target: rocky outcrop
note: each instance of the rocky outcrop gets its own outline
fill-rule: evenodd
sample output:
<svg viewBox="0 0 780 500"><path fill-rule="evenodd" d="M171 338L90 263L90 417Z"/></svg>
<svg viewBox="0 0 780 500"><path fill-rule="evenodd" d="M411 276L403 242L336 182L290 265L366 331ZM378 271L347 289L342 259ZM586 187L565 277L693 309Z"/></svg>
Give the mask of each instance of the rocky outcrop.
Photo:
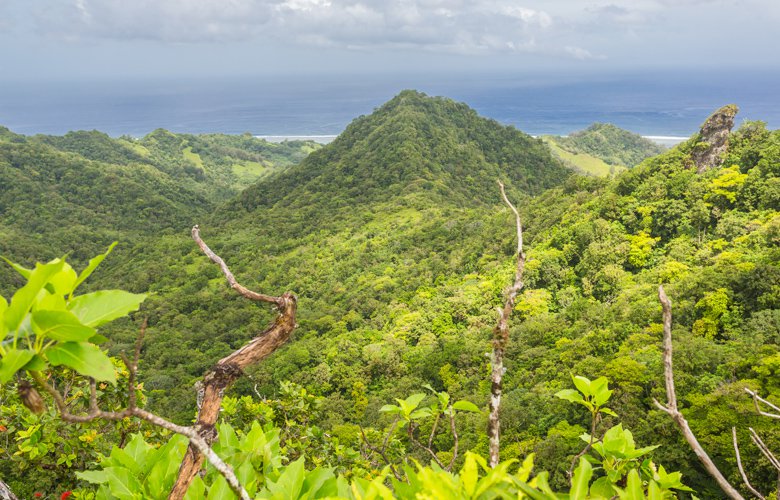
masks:
<svg viewBox="0 0 780 500"><path fill-rule="evenodd" d="M729 134L734 125L734 119L739 110L735 104L729 104L715 111L703 124L692 152L692 159L698 173L720 166L723 161L723 155L728 150L729 140Z"/></svg>

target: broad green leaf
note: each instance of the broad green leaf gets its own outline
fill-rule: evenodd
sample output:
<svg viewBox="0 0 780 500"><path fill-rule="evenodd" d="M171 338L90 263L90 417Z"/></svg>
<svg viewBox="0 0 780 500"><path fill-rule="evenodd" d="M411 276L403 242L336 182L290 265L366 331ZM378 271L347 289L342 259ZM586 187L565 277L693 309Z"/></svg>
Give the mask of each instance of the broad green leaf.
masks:
<svg viewBox="0 0 780 500"><path fill-rule="evenodd" d="M469 498L472 498L474 493L478 478L478 467L473 453L467 452L463 467L460 472L460 477L464 488Z"/></svg>
<svg viewBox="0 0 780 500"><path fill-rule="evenodd" d="M91 471L75 472L75 474L78 478L86 481L93 484L100 484L108 482L108 477L107 473L103 470L98 470L96 471Z"/></svg>
<svg viewBox="0 0 780 500"><path fill-rule="evenodd" d="M107 476L109 489L114 496L121 500L134 500L142 498L143 487L127 468L120 467L106 467L104 470Z"/></svg>
<svg viewBox="0 0 780 500"><path fill-rule="evenodd" d="M594 403L599 406L605 404L609 399L613 391L608 389L608 381L606 377L600 377L591 382L590 387L594 397Z"/></svg>
<svg viewBox="0 0 780 500"><path fill-rule="evenodd" d="M642 481L636 469L632 469L628 475L626 488L620 495L621 500L644 500L644 495L642 485Z"/></svg>
<svg viewBox="0 0 780 500"><path fill-rule="evenodd" d="M570 498L577 499L584 499L587 497L589 488L589 483L592 476L592 465L587 460L580 458L579 464L573 475L570 491Z"/></svg>
<svg viewBox="0 0 780 500"><path fill-rule="evenodd" d="M453 409L461 411L480 413L480 409L474 404L469 401L461 400L456 402L452 405Z"/></svg>
<svg viewBox="0 0 780 500"><path fill-rule="evenodd" d="M431 410L428 408L422 408L412 412L410 415L410 419L415 420L428 417L432 414Z"/></svg>
<svg viewBox="0 0 780 500"><path fill-rule="evenodd" d="M604 407L599 409L600 412L614 417L618 417L618 415L612 410L608 408Z"/></svg>
<svg viewBox="0 0 780 500"><path fill-rule="evenodd" d="M32 315L32 323L34 332L38 335L62 342L72 341L79 342L87 340L96 334L95 329L82 324L76 316L67 311L36 310Z"/></svg>
<svg viewBox="0 0 780 500"><path fill-rule="evenodd" d="M399 413L400 413L401 409L401 408L395 405L383 405L379 410L380 412Z"/></svg>
<svg viewBox="0 0 780 500"><path fill-rule="evenodd" d="M235 473L240 484L246 489L250 496L253 496L257 489L257 484L260 476L252 465L251 461L244 461L242 464L235 468Z"/></svg>
<svg viewBox="0 0 780 500"><path fill-rule="evenodd" d="M61 259L57 259L47 264L36 264L36 268L30 275L27 284L16 291L5 313L4 320L8 331L14 332L18 329L31 307L35 302L37 296L40 291L47 283L50 277L61 269L64 263Z"/></svg>
<svg viewBox="0 0 780 500"><path fill-rule="evenodd" d="M0 295L0 340L5 337L5 332L3 328L5 311L6 311L8 307L8 303L4 297Z"/></svg>
<svg viewBox="0 0 780 500"><path fill-rule="evenodd" d="M591 381L585 377L581 376L572 376L573 382L578 390L585 396L594 396L591 388Z"/></svg>
<svg viewBox="0 0 780 500"><path fill-rule="evenodd" d="M63 268L57 273L50 278L49 282L54 288L56 295L65 295L70 294L77 279L77 274L67 262L64 262Z"/></svg>
<svg viewBox="0 0 780 500"><path fill-rule="evenodd" d="M48 364L44 358L40 354L35 354L31 360L23 367L25 370L32 371L43 371L48 368Z"/></svg>
<svg viewBox="0 0 780 500"><path fill-rule="evenodd" d="M597 498L601 498L601 497L610 499L614 496L616 492L612 485L609 481L607 477L602 476L594 481L590 488L590 492L591 496Z"/></svg>
<svg viewBox="0 0 780 500"><path fill-rule="evenodd" d="M581 393L573 389L565 389L556 393L555 396L559 398L572 402L579 403L583 403L584 399Z"/></svg>
<svg viewBox="0 0 780 500"><path fill-rule="evenodd" d="M99 381L108 381L112 383L116 383L116 375L112 364L107 355L100 350L97 346L84 342L65 342L54 346L44 351L50 363L55 366L64 365L83 375L91 377Z"/></svg>
<svg viewBox="0 0 780 500"><path fill-rule="evenodd" d="M207 500L229 500L237 498L222 475L218 475L215 481L208 489L208 493Z"/></svg>
<svg viewBox="0 0 780 500"><path fill-rule="evenodd" d="M63 296L56 294L49 293L45 293L43 296L39 295L37 303L35 305L35 310L66 310L67 306L65 299Z"/></svg>
<svg viewBox="0 0 780 500"><path fill-rule="evenodd" d="M88 265L79 275L72 287L69 293L72 297L72 294L81 283L87 279L98 266L111 252L117 243L116 241L111 244L106 252L93 258L89 261Z"/></svg>
<svg viewBox="0 0 780 500"><path fill-rule="evenodd" d="M32 270L24 267L11 261L5 257L0 257L22 276L29 280Z"/></svg>
<svg viewBox="0 0 780 500"><path fill-rule="evenodd" d="M281 495L281 498L289 498L294 499L299 498L303 485L304 479L304 456L287 466L283 471L278 480L275 482L268 481L266 485L270 492L275 495Z"/></svg>
<svg viewBox="0 0 780 500"><path fill-rule="evenodd" d="M184 500L203 500L205 497L205 491L206 487L205 484L198 474L193 479L184 497Z"/></svg>
<svg viewBox="0 0 780 500"><path fill-rule="evenodd" d="M137 309L146 297L146 294L136 294L119 290L104 290L79 296L72 299L68 305L68 309L85 325L95 327L123 316Z"/></svg>
<svg viewBox="0 0 780 500"><path fill-rule="evenodd" d="M33 357L36 354L30 350L18 350L8 346L6 349L6 353L0 360L0 383L6 383L10 381L18 370L25 366Z"/></svg>
<svg viewBox="0 0 780 500"><path fill-rule="evenodd" d="M302 491L310 498L317 498L332 497L337 494L337 490L336 486L334 468L319 468L306 472Z"/></svg>
<svg viewBox="0 0 780 500"><path fill-rule="evenodd" d="M647 500L663 500L663 494L661 489L655 481L650 480L648 484Z"/></svg>
<svg viewBox="0 0 780 500"><path fill-rule="evenodd" d="M139 467L140 470L144 470L144 467L147 455L152 448L152 446L146 443L143 437L140 433L135 433L124 448L124 450Z"/></svg>
<svg viewBox="0 0 780 500"><path fill-rule="evenodd" d="M516 477L521 481L528 481L533 469L535 454L531 452L523 461L521 466L515 474Z"/></svg>

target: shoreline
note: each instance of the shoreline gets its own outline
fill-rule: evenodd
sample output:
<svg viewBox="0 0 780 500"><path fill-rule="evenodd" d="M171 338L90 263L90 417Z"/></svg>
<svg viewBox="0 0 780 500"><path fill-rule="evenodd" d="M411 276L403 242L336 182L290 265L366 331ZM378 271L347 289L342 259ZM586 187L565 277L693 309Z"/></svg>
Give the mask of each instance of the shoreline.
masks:
<svg viewBox="0 0 780 500"><path fill-rule="evenodd" d="M286 141L294 141L298 140L307 141L307 140L323 144L327 144L333 141L339 135L255 135L253 137L275 143L280 143ZM689 139L689 137L679 136L651 135L641 136L663 146L670 147L674 146Z"/></svg>

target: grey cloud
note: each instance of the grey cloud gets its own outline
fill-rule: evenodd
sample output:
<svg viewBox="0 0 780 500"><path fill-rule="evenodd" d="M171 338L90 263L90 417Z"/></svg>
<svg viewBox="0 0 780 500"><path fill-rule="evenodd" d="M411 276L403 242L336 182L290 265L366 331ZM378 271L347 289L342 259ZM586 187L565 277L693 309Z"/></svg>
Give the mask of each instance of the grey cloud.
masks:
<svg viewBox="0 0 780 500"><path fill-rule="evenodd" d="M520 5L513 0L183 0L70 0L63 4L54 3L38 15L39 28L53 36L70 39L156 40L166 42L260 41L271 40L294 45L310 45L356 49L393 48L400 47L459 53L526 52L545 51L567 53L565 46L551 47L539 42L554 29L554 17L542 9Z"/></svg>

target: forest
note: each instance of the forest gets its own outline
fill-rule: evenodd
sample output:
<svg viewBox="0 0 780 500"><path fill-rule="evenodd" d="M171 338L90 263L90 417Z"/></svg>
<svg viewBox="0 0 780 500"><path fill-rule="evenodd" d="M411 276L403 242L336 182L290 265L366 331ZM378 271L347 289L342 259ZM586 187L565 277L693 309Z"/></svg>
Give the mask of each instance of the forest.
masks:
<svg viewBox="0 0 780 500"><path fill-rule="evenodd" d="M215 414L213 453L233 470L244 492L232 485L210 459L182 498L372 498L721 498L725 497L668 413L665 364L665 334L672 337L677 404L702 447L740 496L777 494L778 466L754 444L756 435L766 450L780 450L780 433L770 418L757 412L758 402L780 403L780 133L758 122L692 132L691 139L665 151L653 151L612 126L598 125L558 146L622 168L600 178L574 169L547 142L480 116L465 104L406 90L368 115L356 118L336 140L324 147L308 142L269 143L249 136L187 135L158 130L141 139L88 132L26 137L0 128L0 320L4 334L0 370L0 477L19 498L169 498L191 438L180 433L198 419L199 391L216 365L284 316L284 300L270 307L240 296L190 233L193 229L245 287L277 299L293 293L297 309L289 339L261 361L246 367L222 395ZM505 306L518 264L514 213L500 194L497 179L506 185L506 198L519 209L524 249L522 284L508 320L500 412L500 464L490 464L488 428L496 309ZM71 423L62 415L90 415L94 404L111 417ZM672 302L672 315L667 329L659 297L660 284ZM166 426L151 424L148 413L165 418Z"/></svg>

